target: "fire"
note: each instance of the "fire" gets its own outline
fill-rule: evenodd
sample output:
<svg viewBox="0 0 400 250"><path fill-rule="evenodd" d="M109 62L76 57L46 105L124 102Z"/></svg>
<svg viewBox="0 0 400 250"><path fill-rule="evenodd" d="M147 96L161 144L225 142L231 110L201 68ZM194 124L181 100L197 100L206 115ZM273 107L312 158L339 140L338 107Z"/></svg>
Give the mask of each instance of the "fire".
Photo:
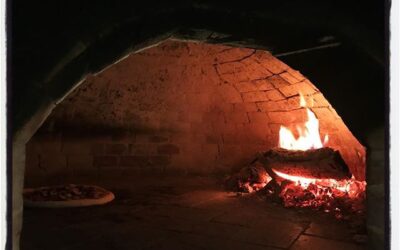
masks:
<svg viewBox="0 0 400 250"><path fill-rule="evenodd" d="M272 170L278 177L275 183L271 181L271 184L266 186L269 195L277 194L281 199L285 207L308 207L334 213L336 218L340 219L351 214L363 214L364 212L366 181L357 181L354 177L344 180L311 178L284 173L272 168ZM306 151L312 149L318 149L324 147L330 138L326 134L322 142L319 132L319 121L313 112L307 107L307 103L303 95L299 92L300 98L300 107L305 108L307 116L307 121L300 126L295 127L299 135L297 139L290 129L284 126L280 126L279 137L279 147L289 150L297 150ZM312 98L310 103L312 108L313 104Z"/></svg>
<svg viewBox="0 0 400 250"><path fill-rule="evenodd" d="M297 131L300 136L296 139L294 135L290 130L290 129L284 126L280 126L279 137L279 147L290 150L300 150L305 151L311 149L315 149L322 148L327 143L329 139L328 135L325 135L323 143L320 138L319 129L319 122L314 113L309 109L303 95L299 92L300 98L300 107L305 107L307 114L307 120L303 126L297 126Z"/></svg>

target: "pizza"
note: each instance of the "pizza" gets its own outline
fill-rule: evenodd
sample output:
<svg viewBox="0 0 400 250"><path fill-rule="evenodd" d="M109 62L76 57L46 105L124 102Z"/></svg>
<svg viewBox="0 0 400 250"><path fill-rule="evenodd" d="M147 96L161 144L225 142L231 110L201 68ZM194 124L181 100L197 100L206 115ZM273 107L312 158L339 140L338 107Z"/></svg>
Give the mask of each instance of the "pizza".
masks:
<svg viewBox="0 0 400 250"><path fill-rule="evenodd" d="M45 207L73 207L84 206L99 205L107 203L114 199L114 194L106 189L97 186L89 185L81 185L70 184L64 185L50 186L35 188L24 189L23 195L24 201L24 205L28 206Z"/></svg>

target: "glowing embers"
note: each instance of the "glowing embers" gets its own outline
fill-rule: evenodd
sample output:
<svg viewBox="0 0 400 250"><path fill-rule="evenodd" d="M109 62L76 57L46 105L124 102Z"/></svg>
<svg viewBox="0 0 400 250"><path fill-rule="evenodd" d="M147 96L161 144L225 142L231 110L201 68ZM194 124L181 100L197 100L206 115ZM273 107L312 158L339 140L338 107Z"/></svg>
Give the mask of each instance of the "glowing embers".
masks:
<svg viewBox="0 0 400 250"><path fill-rule="evenodd" d="M275 169L271 169L267 166L256 161L253 165L244 168L236 174L229 177L225 183L228 189L238 192L251 193L256 192L268 201L279 203L286 207L301 208L308 208L333 214L337 219L352 220L357 220L361 221L365 219L365 194L366 182L362 181L358 181L353 177L346 179L339 180L327 178L311 178L283 173Z"/></svg>
<svg viewBox="0 0 400 250"><path fill-rule="evenodd" d="M303 95L299 92L300 98L300 107L305 107L307 114L307 121L301 126L296 126L299 137L296 139L294 135L290 130L290 129L284 126L280 126L279 137L279 146L282 148L292 150L300 150L304 151L310 149L315 149L322 148L328 141L328 135L325 135L323 143L320 138L319 129L319 122L314 113L309 109Z"/></svg>
<svg viewBox="0 0 400 250"><path fill-rule="evenodd" d="M325 188L330 188L329 195L335 194L338 196L347 195L351 198L357 197L365 191L366 181L356 181L353 175L351 179L340 180L330 179L325 179L309 178L298 176L294 176L283 173L273 169L273 172L282 179L292 181L296 185L301 187L306 190L310 185L314 185L318 187ZM318 193L313 194L318 196Z"/></svg>
<svg viewBox="0 0 400 250"><path fill-rule="evenodd" d="M265 191L266 197L274 200L279 199L285 207L289 207L310 208L334 214L337 219L348 219L356 217L361 218L365 216L365 194L366 182L362 181L358 181L353 178L338 181L334 179L315 179L289 175L273 170L277 177L265 186Z"/></svg>

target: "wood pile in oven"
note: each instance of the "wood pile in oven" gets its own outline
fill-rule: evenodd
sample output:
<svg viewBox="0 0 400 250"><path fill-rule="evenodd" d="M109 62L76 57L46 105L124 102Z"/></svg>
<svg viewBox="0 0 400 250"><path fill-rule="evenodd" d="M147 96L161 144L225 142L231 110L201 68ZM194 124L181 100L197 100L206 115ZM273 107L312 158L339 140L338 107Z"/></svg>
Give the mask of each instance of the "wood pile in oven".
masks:
<svg viewBox="0 0 400 250"><path fill-rule="evenodd" d="M334 214L337 219L359 218L364 218L365 212L365 191L366 183L354 179L339 152L329 148L312 149L306 151L288 150L280 148L275 148L264 152L259 153L255 159L247 166L227 180L228 187L231 191L242 192L252 192L256 191L268 200L274 202L278 202L286 207L310 208ZM259 170L262 168L266 171Z"/></svg>

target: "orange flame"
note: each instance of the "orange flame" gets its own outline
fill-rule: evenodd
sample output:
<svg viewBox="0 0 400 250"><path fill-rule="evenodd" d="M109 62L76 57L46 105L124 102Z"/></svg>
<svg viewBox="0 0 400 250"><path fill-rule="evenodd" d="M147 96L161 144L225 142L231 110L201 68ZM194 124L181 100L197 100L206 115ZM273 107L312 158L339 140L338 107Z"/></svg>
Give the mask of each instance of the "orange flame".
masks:
<svg viewBox="0 0 400 250"><path fill-rule="evenodd" d="M307 120L302 127L297 126L297 130L300 136L296 139L294 135L290 130L290 129L284 126L280 126L279 137L279 146L286 149L291 150L300 150L305 151L305 150L322 148L328 141L329 139L328 135L325 135L324 139L324 143L322 143L319 132L319 122L314 113L309 109L303 95L299 92L300 98L300 107L305 107L307 114Z"/></svg>

